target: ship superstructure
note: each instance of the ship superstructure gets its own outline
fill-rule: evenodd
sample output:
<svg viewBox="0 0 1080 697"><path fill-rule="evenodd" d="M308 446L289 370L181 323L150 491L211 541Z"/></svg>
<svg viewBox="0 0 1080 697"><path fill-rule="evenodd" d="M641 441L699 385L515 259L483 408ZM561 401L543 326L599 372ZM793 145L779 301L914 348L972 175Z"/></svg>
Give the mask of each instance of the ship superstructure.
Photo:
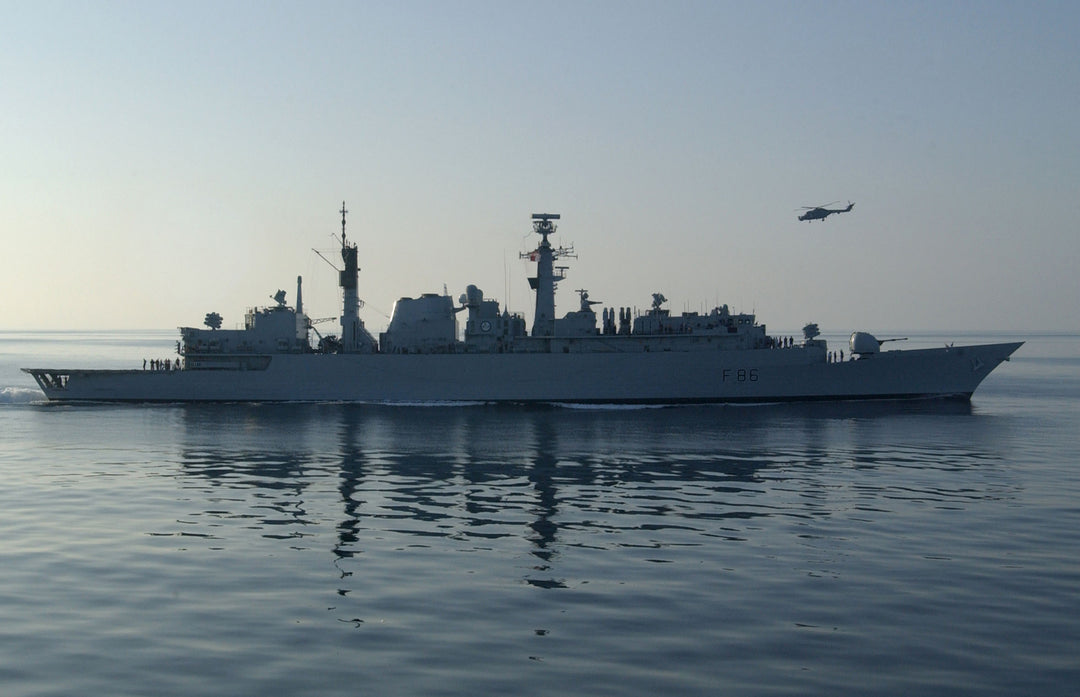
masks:
<svg viewBox="0 0 1080 697"><path fill-rule="evenodd" d="M302 306L302 279L297 278L296 306L288 306L284 290L274 294L275 305L248 310L242 329L222 330L216 312L207 316L207 328L180 327L179 359L166 370L28 369L48 398L57 400L208 401L247 400L325 400L405 402L460 401L663 403L934 397L969 397L980 382L1022 344L1018 342L915 350L881 350L883 342L864 332L852 333L846 357L842 351L830 352L816 325L808 323L800 340L771 337L753 314L731 312L726 304L704 313L671 314L661 293L654 293L647 311L602 306L599 316L586 288L578 288L579 307L557 318L554 293L569 268L558 261L577 257L573 248L553 245L559 214L533 214L533 231L541 237L536 248L520 255L536 264L536 275L528 279L536 297L531 332L523 315L504 309L471 284L455 303L445 291L398 299L387 328L376 341L359 317L359 249L346 237L346 207L341 204L340 336L319 334ZM464 313L464 331L459 335L459 314Z"/></svg>
<svg viewBox="0 0 1080 697"><path fill-rule="evenodd" d="M650 309L635 316L630 307L603 308L599 318L593 306L603 304L590 299L588 289L578 289L579 308L560 317L555 316L555 293L558 283L566 279L568 267L555 264L560 259L577 257L572 247L554 246L548 237L556 232L557 214L533 214L533 230L542 237L536 248L521 254L521 258L536 263L536 275L527 279L535 293L535 309L531 331L526 331L525 317L500 309L497 301L485 298L482 290L470 284L455 307L447 295L425 294L418 298L400 298L395 305L389 328L380 335L380 350L392 353L626 353L765 348L773 341L752 314L732 314L724 304L705 314L686 312L674 317L662 305L668 301L661 293L654 293ZM456 312L467 310L463 342L457 340Z"/></svg>

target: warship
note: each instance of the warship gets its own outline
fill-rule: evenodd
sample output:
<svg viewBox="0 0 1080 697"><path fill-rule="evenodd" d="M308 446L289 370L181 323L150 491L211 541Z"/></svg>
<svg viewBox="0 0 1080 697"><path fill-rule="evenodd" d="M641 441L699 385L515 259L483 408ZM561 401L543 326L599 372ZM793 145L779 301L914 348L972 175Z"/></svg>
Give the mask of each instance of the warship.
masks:
<svg viewBox="0 0 1080 697"><path fill-rule="evenodd" d="M346 236L346 207L342 204L339 282L343 297L339 334L323 336L303 309L301 277L297 278L295 307L287 305L284 290L274 295L276 305L248 310L242 329L221 329L217 312L206 315L206 328L181 327L176 359L125 369L25 368L50 401L106 402L335 401L389 403L468 403L475 402L619 404L765 403L787 401L946 398L968 400L979 384L1023 344L1019 342L899 350L863 331L852 332L845 351L830 351L816 324L805 325L802 339L772 337L752 313L733 312L723 304L706 313L671 314L661 293L654 293L650 309L602 308L599 317L586 289L579 290L579 308L556 317L554 292L568 270L563 259L577 257L572 246L556 246L551 242L560 214L533 214L531 223L540 243L520 257L536 264L535 275L528 279L536 298L531 328L522 314L508 311L471 284L455 303L448 293L403 297L395 303L387 328L375 339L360 317L358 248Z"/></svg>

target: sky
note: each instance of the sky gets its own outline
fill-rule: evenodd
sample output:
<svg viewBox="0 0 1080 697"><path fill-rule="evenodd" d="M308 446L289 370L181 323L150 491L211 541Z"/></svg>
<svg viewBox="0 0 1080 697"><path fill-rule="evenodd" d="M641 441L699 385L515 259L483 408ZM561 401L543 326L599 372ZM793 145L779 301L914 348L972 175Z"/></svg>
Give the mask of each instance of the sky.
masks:
<svg viewBox="0 0 1080 697"><path fill-rule="evenodd" d="M0 329L157 329L201 325L206 312L217 311L231 328L282 288L294 302L297 275L304 276L304 309L314 318L340 315L336 273L313 249L335 261L342 201L349 211L347 234L359 246L361 316L374 333L386 327L395 299L446 290L456 299L470 283L532 321L531 265L519 255L535 247L531 213L561 213L555 244L575 246L557 296L557 314L577 309L577 288L609 307L648 308L654 291L665 294L673 311L705 311L718 304L756 314L773 331L795 331L810 321L833 333L857 330L1080 331L1080 41L1080 2L535 2L447 0L436 2L0 2ZM825 222L798 222L799 208L833 202L856 207Z"/></svg>

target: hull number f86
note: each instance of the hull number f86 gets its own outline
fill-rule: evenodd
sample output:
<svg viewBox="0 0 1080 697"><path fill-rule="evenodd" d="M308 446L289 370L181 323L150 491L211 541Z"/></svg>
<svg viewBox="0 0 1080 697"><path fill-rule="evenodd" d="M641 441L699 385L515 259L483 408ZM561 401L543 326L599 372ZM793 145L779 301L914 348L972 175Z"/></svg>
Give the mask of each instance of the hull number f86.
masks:
<svg viewBox="0 0 1080 697"><path fill-rule="evenodd" d="M759 377L757 368L740 368L736 369L732 368L726 368L722 370L722 382L757 382Z"/></svg>

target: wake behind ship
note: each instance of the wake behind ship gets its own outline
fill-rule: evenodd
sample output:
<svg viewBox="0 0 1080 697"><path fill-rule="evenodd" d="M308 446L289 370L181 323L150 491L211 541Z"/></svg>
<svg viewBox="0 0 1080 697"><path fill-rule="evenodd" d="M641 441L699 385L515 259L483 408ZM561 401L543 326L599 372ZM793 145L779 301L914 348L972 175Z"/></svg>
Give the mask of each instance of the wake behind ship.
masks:
<svg viewBox="0 0 1080 697"><path fill-rule="evenodd" d="M690 403L927 398L969 398L989 373L1023 344L1018 342L908 350L882 350L884 342L865 332L853 332L845 350L830 351L814 323L805 326L801 341L770 336L753 314L733 313L723 304L706 313L670 314L663 295L655 292L650 310L634 313L629 307L602 308L599 317L586 289L579 290L579 308L558 318L555 313L555 291L568 268L556 261L576 257L573 248L551 244L559 214L533 214L532 225L541 242L522 257L536 263L536 275L528 279L536 301L530 330L523 315L506 311L471 284L456 304L449 295L428 294L397 300L388 328L375 339L360 318L358 250L346 237L346 210L343 203L339 284L344 294L339 335L321 335L303 308L301 278L297 279L296 307L287 306L284 291L277 292L275 306L249 310L242 329L220 329L220 316L207 314L207 328L182 327L177 358L164 369L106 370L26 367L50 401L265 401L440 402ZM465 313L463 338L459 338L459 313Z"/></svg>

